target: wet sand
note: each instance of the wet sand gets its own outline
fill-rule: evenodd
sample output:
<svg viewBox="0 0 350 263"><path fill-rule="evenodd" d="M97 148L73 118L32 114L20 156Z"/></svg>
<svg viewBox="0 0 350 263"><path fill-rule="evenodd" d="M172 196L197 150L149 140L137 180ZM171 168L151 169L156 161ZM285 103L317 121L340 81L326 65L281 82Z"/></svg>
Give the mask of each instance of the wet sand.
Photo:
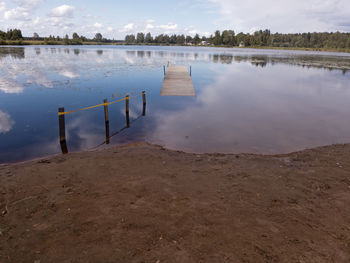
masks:
<svg viewBox="0 0 350 263"><path fill-rule="evenodd" d="M245 154L235 155L213 154L193 154L167 150L158 146L141 143L98 151L76 153L51 157L27 162L0 166L0 262L102 262L274 262L350 262L350 145L334 145L283 155L268 156Z"/></svg>

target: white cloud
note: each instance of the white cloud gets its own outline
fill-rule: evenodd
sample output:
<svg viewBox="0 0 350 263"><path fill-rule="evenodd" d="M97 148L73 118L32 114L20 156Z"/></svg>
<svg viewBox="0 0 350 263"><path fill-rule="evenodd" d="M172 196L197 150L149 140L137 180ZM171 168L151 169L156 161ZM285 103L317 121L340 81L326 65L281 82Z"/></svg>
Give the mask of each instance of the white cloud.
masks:
<svg viewBox="0 0 350 263"><path fill-rule="evenodd" d="M122 33L131 32L134 28L134 24L132 23L128 23L130 24L126 24L121 30L118 31Z"/></svg>
<svg viewBox="0 0 350 263"><path fill-rule="evenodd" d="M4 14L4 18L7 20L30 20L30 16L29 12L28 12L24 9L20 7L19 7L12 9L5 12Z"/></svg>
<svg viewBox="0 0 350 263"><path fill-rule="evenodd" d="M108 32L112 32L114 30L113 27L108 27L107 30Z"/></svg>
<svg viewBox="0 0 350 263"><path fill-rule="evenodd" d="M2 1L1 3L0 1L0 11L4 11L6 8L6 3Z"/></svg>
<svg viewBox="0 0 350 263"><path fill-rule="evenodd" d="M59 74L68 78L72 79L80 77L80 75L72 70L64 69L62 69L59 73Z"/></svg>
<svg viewBox="0 0 350 263"><path fill-rule="evenodd" d="M9 132L12 128L15 122L11 119L11 116L7 113L3 111L0 110L0 133L5 133Z"/></svg>
<svg viewBox="0 0 350 263"><path fill-rule="evenodd" d="M72 6L66 5L62 5L55 8L50 11L49 16L54 17L64 17L69 18L73 17L75 8Z"/></svg>
<svg viewBox="0 0 350 263"><path fill-rule="evenodd" d="M27 10L27 11L30 10L37 8L45 0L12 0L17 6Z"/></svg>
<svg viewBox="0 0 350 263"><path fill-rule="evenodd" d="M154 27L155 26L151 24L147 24L146 27L146 29L153 29Z"/></svg>
<svg viewBox="0 0 350 263"><path fill-rule="evenodd" d="M98 29L102 28L104 26L100 23L96 22L93 26Z"/></svg>
<svg viewBox="0 0 350 263"><path fill-rule="evenodd" d="M34 10L38 8L39 6L44 0L13 0L13 2L17 5L15 8L8 10L4 13L4 18L7 20L15 20L26 21L31 19L31 15L33 14ZM6 7L5 2L1 2L0 5L0 11L5 9Z"/></svg>
<svg viewBox="0 0 350 263"><path fill-rule="evenodd" d="M12 78L0 78L0 91L10 94L16 94L21 93L24 91L24 87L23 84L19 83L11 77Z"/></svg>
<svg viewBox="0 0 350 263"><path fill-rule="evenodd" d="M166 25L160 25L159 28L166 30L174 30L178 29L178 25L170 22Z"/></svg>
<svg viewBox="0 0 350 263"><path fill-rule="evenodd" d="M190 26L185 28L180 27L178 24L171 22L166 23L168 24L156 24L154 20L150 19L142 21L141 21L124 25L119 31L120 33L129 34L135 34L139 32L147 33L149 32L154 36L161 34L178 34L193 35L193 36L198 33L201 36L210 36L211 32L205 32L195 29L195 27L194 26Z"/></svg>
<svg viewBox="0 0 350 263"><path fill-rule="evenodd" d="M334 31L344 29L350 30L349 20L350 14L350 0L301 0L287 1L267 0L263 1L257 0L247 0L243 1L235 0L207 0L217 5L224 18L217 21L217 25L225 25L226 28L230 27L238 31L248 32L256 28L263 29L268 28L275 32L289 32L322 31Z"/></svg>

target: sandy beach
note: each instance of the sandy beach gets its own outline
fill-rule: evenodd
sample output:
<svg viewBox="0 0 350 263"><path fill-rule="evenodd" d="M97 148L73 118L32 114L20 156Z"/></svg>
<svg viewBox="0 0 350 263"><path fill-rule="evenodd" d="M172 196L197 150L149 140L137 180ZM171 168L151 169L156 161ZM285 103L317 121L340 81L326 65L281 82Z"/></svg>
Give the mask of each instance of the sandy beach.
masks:
<svg viewBox="0 0 350 263"><path fill-rule="evenodd" d="M335 145L282 155L269 156L246 154L233 155L215 154L194 154L168 150L158 146L142 143L96 151L83 152L56 156L21 163L0 165L0 262L30 262L34 263L55 262L159 262L350 262L350 145Z"/></svg>

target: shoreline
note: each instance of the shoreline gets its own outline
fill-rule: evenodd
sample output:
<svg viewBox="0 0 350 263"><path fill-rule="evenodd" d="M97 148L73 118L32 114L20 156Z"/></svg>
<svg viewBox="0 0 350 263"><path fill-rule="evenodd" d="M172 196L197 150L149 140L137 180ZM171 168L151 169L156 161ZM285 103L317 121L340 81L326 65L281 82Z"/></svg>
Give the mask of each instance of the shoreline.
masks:
<svg viewBox="0 0 350 263"><path fill-rule="evenodd" d="M145 145L162 149L163 150L181 153L181 154L204 155L221 155L226 156L247 155L273 158L274 157L279 157L291 155L301 153L305 151L315 150L324 148L350 145L350 143L339 143L317 146L289 152L285 153L280 153L270 154L247 152L230 153L216 152L195 152L179 150L170 148L157 144L146 142L132 142L124 144L116 145L110 145L106 147L98 149L95 148L82 150L74 152L70 152L67 154L57 153L41 156L26 159L17 161L11 161L0 163L0 168L3 166L16 165L39 161L46 159L56 158L62 156L66 156L86 153L89 152L96 152L107 151L111 149L114 149L134 147Z"/></svg>
<svg viewBox="0 0 350 263"><path fill-rule="evenodd" d="M259 49L266 50L264 49L277 50L283 50L306 51L322 52L341 53L350 53L350 49L342 48L339 49L335 48L314 48L292 47L256 46L246 46L242 47L236 46L228 46L220 45L222 46L208 45L188 45L166 44L152 44L138 43L134 44L116 43L91 42L85 42L77 44L71 43L67 45L63 43L63 41L55 43L54 42L50 43L46 43L43 41L29 41L24 40L20 41L11 41L6 44L0 44L0 46L6 47L7 46L55 46L93 46L91 45L102 46L104 45L109 46L166 46L189 47L202 47L225 48L249 49Z"/></svg>
<svg viewBox="0 0 350 263"><path fill-rule="evenodd" d="M117 147L53 156L19 163L0 166L0 262L108 262L115 260L123 262L327 262L350 262L349 242L350 236L350 144L340 144L314 148L287 154L269 155L247 154L199 154L168 150L163 147L146 143L135 143Z"/></svg>

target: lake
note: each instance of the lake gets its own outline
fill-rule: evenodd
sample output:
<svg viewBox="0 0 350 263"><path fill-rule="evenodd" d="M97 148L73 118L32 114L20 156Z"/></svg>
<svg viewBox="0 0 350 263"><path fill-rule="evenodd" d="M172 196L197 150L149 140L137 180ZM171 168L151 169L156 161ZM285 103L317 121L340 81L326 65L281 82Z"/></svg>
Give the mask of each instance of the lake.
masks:
<svg viewBox="0 0 350 263"><path fill-rule="evenodd" d="M130 95L130 127L126 129L125 110L125 100L109 106L109 134L113 135L106 146L104 106L65 115L67 146L69 152L100 148L134 142L148 142L187 152L256 153L268 154L285 153L323 145L350 142L350 54L319 52L191 47L105 46L30 46L26 47L0 47L0 163L19 161L60 153L58 118L58 108L63 107L68 111L99 104L105 99L111 102ZM196 97L159 96L164 76L163 67L167 63L192 67L192 78L196 93ZM142 115L142 92L146 92L147 105L146 116Z"/></svg>

